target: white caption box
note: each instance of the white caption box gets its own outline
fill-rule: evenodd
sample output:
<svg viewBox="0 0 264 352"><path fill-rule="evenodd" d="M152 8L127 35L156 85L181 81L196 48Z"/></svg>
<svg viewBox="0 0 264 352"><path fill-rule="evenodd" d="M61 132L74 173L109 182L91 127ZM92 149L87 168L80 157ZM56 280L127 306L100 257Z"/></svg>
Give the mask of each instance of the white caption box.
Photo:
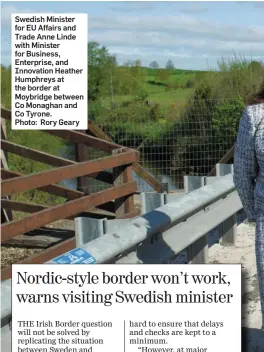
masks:
<svg viewBox="0 0 264 352"><path fill-rule="evenodd" d="M12 129L26 130L30 129L55 130L70 129L81 130L88 129L88 104L87 100L88 92L88 83L87 79L88 63L88 14L53 14L12 14Z"/></svg>
<svg viewBox="0 0 264 352"><path fill-rule="evenodd" d="M41 346L41 352L103 352L108 351L125 352L206 352L241 351L241 265L64 265L12 265L12 352L25 352Z"/></svg>

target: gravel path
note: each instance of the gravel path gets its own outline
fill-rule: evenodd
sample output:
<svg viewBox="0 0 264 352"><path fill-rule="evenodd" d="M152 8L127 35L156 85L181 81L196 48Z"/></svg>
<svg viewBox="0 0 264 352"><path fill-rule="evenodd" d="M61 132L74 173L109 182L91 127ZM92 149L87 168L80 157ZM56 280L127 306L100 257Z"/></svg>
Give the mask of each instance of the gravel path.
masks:
<svg viewBox="0 0 264 352"><path fill-rule="evenodd" d="M238 226L238 234L236 246L222 246L218 244L213 245L210 249L209 256L210 254L210 262L219 263L242 263L243 277L244 285L242 294L243 314L243 327L259 328L261 324L261 318L259 300L258 284L256 271L254 243L255 235L255 226L243 223Z"/></svg>
<svg viewBox="0 0 264 352"><path fill-rule="evenodd" d="M243 223L238 226L238 234L236 246L230 246L224 247L218 244L213 245L209 250L210 262L217 263L242 263L243 277L243 284L244 282L242 301L242 322L244 334L243 346L245 351L252 352L264 352L264 332L259 331L261 324L261 316L256 268L255 257L255 227L245 223Z"/></svg>
<svg viewBox="0 0 264 352"><path fill-rule="evenodd" d="M37 248L21 248L10 246L1 246L1 269L3 269L8 266L14 263L21 261L34 255L35 254L39 253L44 250L43 249ZM48 228L54 228L64 230L70 230L74 231L74 222L69 220L60 220L58 221L46 226ZM50 244L49 238L50 240L50 236L37 235L33 237L37 240L38 239L44 240L46 239ZM21 235L14 238L18 239L25 238L25 237ZM65 238L63 236L63 234L61 238Z"/></svg>

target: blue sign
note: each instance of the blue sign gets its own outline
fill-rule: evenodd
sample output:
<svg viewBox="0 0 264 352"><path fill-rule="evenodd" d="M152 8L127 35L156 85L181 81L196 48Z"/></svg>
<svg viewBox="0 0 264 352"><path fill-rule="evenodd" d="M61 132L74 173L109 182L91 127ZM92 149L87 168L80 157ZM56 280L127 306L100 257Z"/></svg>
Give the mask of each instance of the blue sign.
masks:
<svg viewBox="0 0 264 352"><path fill-rule="evenodd" d="M92 264L96 262L96 259L92 256L86 251L80 248L76 248L60 256L53 259L52 261L53 263L62 264Z"/></svg>

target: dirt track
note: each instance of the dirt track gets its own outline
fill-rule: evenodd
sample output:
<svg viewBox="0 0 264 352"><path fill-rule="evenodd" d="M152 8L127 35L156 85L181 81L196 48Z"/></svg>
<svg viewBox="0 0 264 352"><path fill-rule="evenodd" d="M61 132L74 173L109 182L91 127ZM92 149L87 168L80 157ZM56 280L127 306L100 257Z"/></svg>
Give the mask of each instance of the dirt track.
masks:
<svg viewBox="0 0 264 352"><path fill-rule="evenodd" d="M243 277L243 284L244 282L242 301L242 323L246 337L246 338L242 345L247 345L245 351L252 352L264 352L264 332L259 331L261 324L261 316L258 285L255 258L255 226L243 223L238 226L238 234L236 246L223 247L218 244L213 245L209 250L210 262L219 263L242 263Z"/></svg>

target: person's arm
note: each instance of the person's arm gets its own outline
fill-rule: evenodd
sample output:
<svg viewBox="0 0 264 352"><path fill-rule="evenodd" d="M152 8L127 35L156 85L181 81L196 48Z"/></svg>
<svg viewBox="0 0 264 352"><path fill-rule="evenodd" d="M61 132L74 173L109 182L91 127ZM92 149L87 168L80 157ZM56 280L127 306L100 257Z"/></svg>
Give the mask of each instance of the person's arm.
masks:
<svg viewBox="0 0 264 352"><path fill-rule="evenodd" d="M255 142L254 138L255 132L255 127L253 122L247 109L245 109L240 123L235 149L234 160L234 182L236 187L245 211L247 215L249 221L255 221L254 193L255 186L255 182L257 171L257 166L255 152Z"/></svg>

